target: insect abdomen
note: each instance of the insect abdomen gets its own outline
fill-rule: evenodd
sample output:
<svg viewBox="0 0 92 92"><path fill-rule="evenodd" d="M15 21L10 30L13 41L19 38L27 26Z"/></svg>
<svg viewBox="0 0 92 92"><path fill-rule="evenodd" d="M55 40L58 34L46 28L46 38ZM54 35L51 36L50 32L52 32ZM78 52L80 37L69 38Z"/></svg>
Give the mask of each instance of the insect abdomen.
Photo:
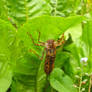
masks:
<svg viewBox="0 0 92 92"><path fill-rule="evenodd" d="M48 58L48 56L45 61L45 68L44 66L45 70L45 73L48 75L51 73L54 67L54 64L55 58L51 57Z"/></svg>

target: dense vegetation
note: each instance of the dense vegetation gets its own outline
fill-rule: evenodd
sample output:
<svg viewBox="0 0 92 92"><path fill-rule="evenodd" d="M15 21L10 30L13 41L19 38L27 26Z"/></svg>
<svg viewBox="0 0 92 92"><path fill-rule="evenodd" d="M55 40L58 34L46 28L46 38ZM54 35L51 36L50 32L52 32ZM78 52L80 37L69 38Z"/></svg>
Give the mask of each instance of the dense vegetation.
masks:
<svg viewBox="0 0 92 92"><path fill-rule="evenodd" d="M92 92L92 1L90 0L0 0L0 92ZM42 61L33 53L29 52L30 48L31 49L35 51L41 56L44 48L40 46L35 46L30 38L27 34L28 31L33 37L36 43L38 43L38 31L40 31L41 35L41 41L45 42L50 39L56 40L60 38L64 32L65 36L65 43L60 47L57 50L54 69L49 76L48 79L44 71L44 62L45 56Z"/></svg>

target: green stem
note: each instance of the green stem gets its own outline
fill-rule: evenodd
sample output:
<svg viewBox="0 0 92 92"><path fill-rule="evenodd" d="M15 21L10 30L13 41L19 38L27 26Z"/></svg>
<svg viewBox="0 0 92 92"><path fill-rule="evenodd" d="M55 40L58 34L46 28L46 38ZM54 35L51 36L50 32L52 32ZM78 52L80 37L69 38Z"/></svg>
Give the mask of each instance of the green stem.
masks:
<svg viewBox="0 0 92 92"><path fill-rule="evenodd" d="M82 80L82 76L81 74L80 81L79 88L79 92L81 92L81 86Z"/></svg>
<svg viewBox="0 0 92 92"><path fill-rule="evenodd" d="M91 92L92 82L92 75L90 75L89 87L88 92Z"/></svg>
<svg viewBox="0 0 92 92"><path fill-rule="evenodd" d="M27 1L25 0L25 4L26 16L26 23L28 20L28 16L29 18L28 13Z"/></svg>
<svg viewBox="0 0 92 92"><path fill-rule="evenodd" d="M58 0L56 0L55 10L54 15L55 17L56 15L57 8Z"/></svg>

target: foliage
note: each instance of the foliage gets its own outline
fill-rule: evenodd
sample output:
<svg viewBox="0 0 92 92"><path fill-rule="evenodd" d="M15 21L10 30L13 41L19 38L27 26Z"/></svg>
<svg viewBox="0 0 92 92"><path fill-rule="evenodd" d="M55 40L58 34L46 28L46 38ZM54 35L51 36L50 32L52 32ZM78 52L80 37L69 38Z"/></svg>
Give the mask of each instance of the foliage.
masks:
<svg viewBox="0 0 92 92"><path fill-rule="evenodd" d="M58 92L62 92L62 90L65 92L77 92L76 88L73 87L73 81L69 76L65 75L63 71L58 68L55 68L52 73L50 77L50 82L53 88L55 88Z"/></svg>
<svg viewBox="0 0 92 92"><path fill-rule="evenodd" d="M13 73L12 72L12 68L10 64L10 62L15 62L12 60L12 56L11 56L13 52L14 51L11 51L13 47L14 49L14 44L16 43L14 43L16 32L16 31L13 26L9 23L2 20L0 20L0 90L1 92L5 92L9 87L11 85Z"/></svg>
<svg viewBox="0 0 92 92"><path fill-rule="evenodd" d="M8 92L6 91L13 92L63 92L61 91L68 92L91 92L92 84L91 82L92 78L92 42L91 38L92 32L91 6L91 1L89 0L88 1L84 0L72 0L18 0L0 0L0 92ZM27 34L29 33L31 34L36 44L37 42L38 44L38 37L40 31L40 39L43 43L50 39L58 40L62 35L64 32L65 36L65 42L62 46L57 48L57 50L54 69L48 77L45 73L44 70L45 55L44 54L44 59L41 61L31 50L35 51L40 56L42 55L44 48L45 47L39 46L35 46L32 42L31 37Z"/></svg>

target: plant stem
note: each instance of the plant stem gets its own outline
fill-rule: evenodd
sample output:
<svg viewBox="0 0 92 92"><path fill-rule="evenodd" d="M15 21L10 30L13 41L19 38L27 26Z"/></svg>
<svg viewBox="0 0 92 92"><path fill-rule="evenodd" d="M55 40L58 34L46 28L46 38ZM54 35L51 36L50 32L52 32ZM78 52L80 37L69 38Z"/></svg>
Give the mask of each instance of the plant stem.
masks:
<svg viewBox="0 0 92 92"><path fill-rule="evenodd" d="M58 0L56 0L55 10L54 15L55 16L56 16L57 8Z"/></svg>
<svg viewBox="0 0 92 92"><path fill-rule="evenodd" d="M91 92L92 82L92 75L90 75L89 87L88 92Z"/></svg>
<svg viewBox="0 0 92 92"><path fill-rule="evenodd" d="M28 20L28 16L29 18L28 13L27 1L25 0L25 5L26 17L26 23Z"/></svg>
<svg viewBox="0 0 92 92"><path fill-rule="evenodd" d="M81 73L80 81L79 88L79 92L81 92L81 87L82 79L82 75Z"/></svg>

